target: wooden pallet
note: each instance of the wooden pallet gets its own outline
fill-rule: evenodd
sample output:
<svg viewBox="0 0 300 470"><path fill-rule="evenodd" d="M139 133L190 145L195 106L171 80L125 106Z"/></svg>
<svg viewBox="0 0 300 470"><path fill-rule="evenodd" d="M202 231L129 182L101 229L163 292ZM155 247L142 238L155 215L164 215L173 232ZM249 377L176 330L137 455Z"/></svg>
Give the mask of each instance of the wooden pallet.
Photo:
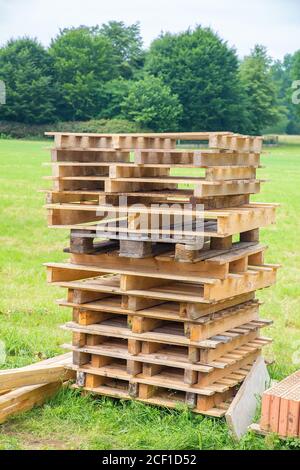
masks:
<svg viewBox="0 0 300 470"><path fill-rule="evenodd" d="M53 136L55 140L55 147L58 149L108 149L108 148L125 150L126 149L132 150L136 148L139 149L175 149L177 140L192 141L208 141L215 133L203 133L199 132L193 133L150 133L128 134L106 134L84 133L70 133L46 132L45 136ZM231 133L222 132L216 134L224 135Z"/></svg>
<svg viewBox="0 0 300 470"><path fill-rule="evenodd" d="M260 192L261 184L265 180L259 180L247 178L243 179L236 179L220 181L210 181L203 178L178 176L140 177L113 178L104 176L69 176L65 177L48 177L54 180L54 189L57 191L89 189L103 191L107 194L112 193L130 194L130 192L146 194L149 199L153 193L155 198L160 191L169 191L171 197L178 197L183 194L178 188L178 185L187 185L194 188L189 191L190 197L199 198L204 198L216 196L222 196L248 194L256 194Z"/></svg>
<svg viewBox="0 0 300 470"><path fill-rule="evenodd" d="M156 256L149 256L145 258L126 257L119 255L120 251L115 249L113 244L105 245L106 252L99 251L92 254L70 252L70 263L77 265L85 265L94 266L100 268L103 273L136 274L142 277L152 277L156 278L158 273L160 278L188 281L196 281L202 277L224 280L230 274L246 272L251 266L259 266L264 264L264 253L267 247L263 245L254 243L241 242L239 243L234 243L231 249L227 250L213 250L209 249L198 252L198 259L194 259L190 262L186 262L179 265L175 257L174 250L160 254ZM180 274L175 273L180 266Z"/></svg>
<svg viewBox="0 0 300 470"><path fill-rule="evenodd" d="M210 136L209 145L210 148L227 150L243 152L251 152L260 153L262 149L263 139L262 137L253 137L236 134L214 134Z"/></svg>
<svg viewBox="0 0 300 470"><path fill-rule="evenodd" d="M60 305L73 308L73 320L84 326L108 320L113 321L117 318L121 325L127 325L134 333L140 333L155 330L161 333L168 332L168 327L171 331L171 335L184 336L192 341L197 341L204 340L212 336L218 335L232 328L236 328L251 321L256 326L261 324L261 326L269 325L271 321L258 321L259 302L254 300L228 307L215 313L202 316L196 319L181 317L178 304L169 302L136 311L122 307L121 298L107 297L98 301L89 302L82 304L62 300L58 301Z"/></svg>
<svg viewBox="0 0 300 470"><path fill-rule="evenodd" d="M193 371L205 374L213 373L217 375L221 373L215 372L220 369L225 373L245 358L259 350L264 346L270 343L270 339L259 336L250 341L223 354L218 360L214 360L206 363L200 360L196 362L190 362L187 347L145 341L138 343L133 340L102 336L101 342L97 344L97 338L92 336L87 336L87 343L83 346L76 346L68 344L63 346L67 349L74 351L74 357L73 364L79 366L90 362L93 356L100 356L109 362L118 359L127 361L127 371L140 370L143 364L170 367L185 370L185 381L189 381Z"/></svg>
<svg viewBox="0 0 300 470"><path fill-rule="evenodd" d="M128 150L116 150L112 148L102 149L72 149L51 149L51 156L52 165L56 166L69 167L80 166L97 168L110 166L115 163L129 165L158 165L162 168L176 167L181 168L200 167L239 166L244 166L259 167L260 163L260 153L248 153L234 152L219 150L201 150L192 151L176 149L137 149L132 152Z"/></svg>
<svg viewBox="0 0 300 470"><path fill-rule="evenodd" d="M228 132L200 133L160 133L153 134L149 133L139 134L114 134L70 133L47 132L45 135L54 137L55 141L55 147L59 149L105 149L109 148L126 150L127 149L131 150L136 149L175 149L177 140L188 141L209 142L210 148L244 152L251 152L260 153L262 148L262 137L254 137L235 134Z"/></svg>
<svg viewBox="0 0 300 470"><path fill-rule="evenodd" d="M105 366L101 369L88 367L77 370L77 383L76 387L92 393L124 399L134 399L145 403L174 408L179 404L188 406L192 411L214 417L223 417L235 392L235 387L241 383L244 379L253 364L251 362L232 373L228 373L227 377L219 380L209 386L203 386L202 388L191 386L184 384L181 374L175 370L165 369L155 376L147 376L142 373L134 377L128 374L124 367L119 364Z"/></svg>
<svg viewBox="0 0 300 470"><path fill-rule="evenodd" d="M179 185L195 186L190 192L197 198L238 194L249 194L252 187L255 192L259 191L260 180L256 180L256 171L257 165L225 166L218 164L214 166L196 166L184 164L180 168L188 168L196 170L196 176L173 176L171 171L174 165L160 164L112 163L105 162L101 163L70 162L53 164L53 175L45 178L53 181L53 189L57 191L64 191L88 189L103 190L108 193L120 193L160 191L172 190L175 197Z"/></svg>
<svg viewBox="0 0 300 470"><path fill-rule="evenodd" d="M174 321L197 320L197 323L204 323L209 322L220 315L225 313L224 311L245 303L252 301L257 303L253 292L234 297L221 301L213 303L187 303L183 301L175 302L166 302L160 299L139 297L119 292L105 293L92 289L85 289L85 284L81 282L75 282L70 281L59 285L68 289L67 300L58 300L58 303L64 306L78 308L87 306L89 310L117 313L118 314L138 314L141 310L144 317L163 319Z"/></svg>
<svg viewBox="0 0 300 470"><path fill-rule="evenodd" d="M243 275L231 275L224 281L215 284L213 291L207 283L204 290L204 285L180 282L168 282L164 283L160 280L156 283L151 281L147 282L145 278L131 277L123 277L119 275L106 275L95 277L87 277L87 270L75 271L73 265L66 265L52 264L49 268L49 281L55 285L83 291L96 292L97 294L114 294L125 295L134 298L139 298L146 299L166 301L187 303L192 304L214 304L219 301L228 299L258 290L274 284L276 280L276 272L279 265L265 265L260 269L248 271ZM89 268L90 274L94 269ZM130 282L134 283L132 285L128 284Z"/></svg>
<svg viewBox="0 0 300 470"><path fill-rule="evenodd" d="M96 235L94 231L74 230L70 231L70 246L64 249L65 253L80 254L96 254L117 252L119 257L136 258L147 258L151 257L159 262L176 261L187 263L196 263L224 255L231 256L241 254L244 249L263 251L263 247L259 248L259 230L256 229L240 234L240 242L233 242L232 236L222 238L206 237L203 240L203 244L200 248L182 244L147 242L132 240L113 240L95 241Z"/></svg>
<svg viewBox="0 0 300 470"><path fill-rule="evenodd" d="M244 272L238 273L231 273L223 280L196 275L181 275L162 273L158 271L150 272L125 269L114 269L96 267L91 265L81 265L69 263L47 263L48 283L60 284L67 281L78 281L78 287L82 281L82 287L100 292L113 293L118 292L124 294L152 298L159 298L163 300L207 303L214 302L267 287L275 283L278 265L265 264L261 265L248 265L248 269Z"/></svg>
<svg viewBox="0 0 300 470"><path fill-rule="evenodd" d="M51 189L52 190L41 190L46 196L46 204L61 204L66 203L88 205L109 205L116 206L120 205L120 196L126 199L128 205L138 204L142 203L146 205L153 204L189 204L193 205L197 204L202 205L204 210L208 210L223 209L241 207L250 203L250 194L220 196L201 198L195 198L193 190L187 189L165 190L156 191L124 192L122 194L112 193L107 193L101 190L71 190L59 191Z"/></svg>
<svg viewBox="0 0 300 470"><path fill-rule="evenodd" d="M93 337L99 342L105 337L117 338L130 341L131 345L138 342L157 343L157 345L168 345L184 347L184 352L191 362L211 363L237 348L257 339L258 331L262 328L270 325L270 322L266 320L256 319L241 324L206 339L200 339L196 337L191 339L184 334L184 329L176 324L171 324L167 322L156 322L138 318L130 319L130 325L126 317L116 315L113 317L103 314L101 322L84 324L82 318L93 318L89 321L95 321L90 312L80 312L79 319L82 323L74 322L68 322L63 328L72 331L77 339L79 333L79 345L85 344L86 336ZM149 328L144 331L140 325Z"/></svg>
<svg viewBox="0 0 300 470"><path fill-rule="evenodd" d="M48 214L48 222L50 227L58 228L84 230L89 231L94 230L99 237L114 239L127 239L145 241L158 241L168 243L174 242L194 245L205 237L224 237L248 231L269 225L275 222L275 216L276 204L266 204L252 203L239 208L229 208L225 210L204 211L178 207L113 207L102 205L83 205L67 204L47 204ZM187 221L183 224L184 217L191 217L191 222ZM166 225L165 217L167 217L170 224Z"/></svg>

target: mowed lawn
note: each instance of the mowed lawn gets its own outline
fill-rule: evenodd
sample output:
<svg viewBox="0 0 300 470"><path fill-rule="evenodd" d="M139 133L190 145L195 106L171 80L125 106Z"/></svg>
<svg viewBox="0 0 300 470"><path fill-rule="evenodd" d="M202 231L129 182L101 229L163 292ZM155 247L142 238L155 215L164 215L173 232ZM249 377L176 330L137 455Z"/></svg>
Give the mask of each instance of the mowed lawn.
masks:
<svg viewBox="0 0 300 470"><path fill-rule="evenodd" d="M61 250L68 245L68 232L47 228L43 194L37 191L49 184L41 179L51 171L41 163L48 161L50 142L38 142L7 140L0 140L0 238L0 340L5 344L6 360L0 367L18 367L61 353L60 345L69 340L69 335L58 327L70 318L71 311L57 307L55 299L64 297L64 292L46 284L43 262L65 260L66 256ZM72 390L62 392L44 406L14 418L0 426L0 449L232 449L286 449L300 447L299 441L293 440L282 442L275 435L264 438L248 433L239 444L230 438L224 421L195 415L184 409L169 411L137 403L119 402L110 399L83 397ZM262 241L269 245L266 262L282 264L277 285L258 294L264 302L261 311L262 316L273 319L275 325L262 333L275 339L265 352L268 359L275 361L269 369L273 378L278 379L299 368L300 360L300 197L300 139L293 139L291 144L285 139L285 143L276 148L266 149L262 160L266 168L259 170L259 176L270 181L264 184L262 193L253 200L279 203L277 225L262 230Z"/></svg>

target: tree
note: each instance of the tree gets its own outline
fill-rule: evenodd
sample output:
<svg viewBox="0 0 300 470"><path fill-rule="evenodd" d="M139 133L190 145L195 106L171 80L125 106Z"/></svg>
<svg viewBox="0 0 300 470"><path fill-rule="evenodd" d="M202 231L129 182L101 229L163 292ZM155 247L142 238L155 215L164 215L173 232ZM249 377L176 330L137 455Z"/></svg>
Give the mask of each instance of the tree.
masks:
<svg viewBox="0 0 300 470"><path fill-rule="evenodd" d="M128 79L132 78L137 70L143 68L145 54L143 50L143 44L140 32L140 25L137 23L127 26L123 22L111 21L101 26L100 32L103 36L110 40L114 49L114 53L117 57L118 66L121 77Z"/></svg>
<svg viewBox="0 0 300 470"><path fill-rule="evenodd" d="M25 38L14 40L10 40L5 46L0 49L0 80L4 81L6 88L6 102L5 106L1 106L1 118L12 121L17 121L25 123L46 123L55 120L55 103L56 91L52 71L52 61L50 55L36 39Z"/></svg>
<svg viewBox="0 0 300 470"><path fill-rule="evenodd" d="M293 73L294 59L295 55L287 54L282 61L278 60L271 66L271 71L272 79L276 87L277 100L281 110L281 116L277 125L269 130L270 132L283 133L300 133L300 113L297 117L297 106L294 105L292 98L293 90L292 86L293 80Z"/></svg>
<svg viewBox="0 0 300 470"><path fill-rule="evenodd" d="M271 68L272 60L268 57L266 48L264 46L256 45L250 55L245 58L241 64L240 69L240 77L247 99L247 111L250 125L248 133L255 134L260 134L265 127L275 124L280 119L280 109L276 93L276 86L272 79Z"/></svg>
<svg viewBox="0 0 300 470"><path fill-rule="evenodd" d="M300 51L299 49L294 55L292 59L291 72L291 82L295 82L295 88L292 89L292 95L294 95L290 101L292 103L291 108L292 117L293 117L291 129L290 128L291 133L300 133L300 104L299 102L300 96Z"/></svg>
<svg viewBox="0 0 300 470"><path fill-rule="evenodd" d="M243 99L238 76L238 59L235 51L227 46L212 30L198 26L195 30L191 30L178 34L165 33L152 42L146 61L146 69L152 74L162 79L165 84L169 86L173 94L177 95L183 107L183 113L179 123L181 129L186 131L213 130L225 130L241 131L245 126L243 110Z"/></svg>
<svg viewBox="0 0 300 470"><path fill-rule="evenodd" d="M177 96L171 93L170 88L162 82L160 78L146 75L143 79L133 83L131 87L128 95L124 100L122 104L122 109L124 117L150 129L154 131L164 132L178 129L178 122L181 116L182 111L182 107Z"/></svg>
<svg viewBox="0 0 300 470"><path fill-rule="evenodd" d="M55 71L55 75L59 88L60 94L60 98L58 102L58 112L62 120L82 120L91 118L100 115L105 103L105 84L110 80L118 76L118 69L117 58L110 40L104 37L99 31L99 27L91 28L80 26L82 27L62 30L55 40L51 42L50 53L53 58Z"/></svg>
<svg viewBox="0 0 300 470"><path fill-rule="evenodd" d="M130 87L132 83L130 80L126 80L123 78L119 78L109 81L105 86L105 107L101 113L101 117L111 119L122 115L121 105L124 100L128 95Z"/></svg>

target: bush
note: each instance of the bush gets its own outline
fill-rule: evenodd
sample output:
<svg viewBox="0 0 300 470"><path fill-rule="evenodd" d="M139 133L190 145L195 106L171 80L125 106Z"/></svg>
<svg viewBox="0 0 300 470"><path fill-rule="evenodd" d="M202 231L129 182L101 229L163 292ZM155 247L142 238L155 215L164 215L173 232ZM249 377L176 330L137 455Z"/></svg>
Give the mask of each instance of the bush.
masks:
<svg viewBox="0 0 300 470"><path fill-rule="evenodd" d="M179 101L177 95L173 94L168 86L164 84L160 78L146 75L143 79L133 83L129 91L128 95L124 100L121 106L124 116L143 126L148 126L157 132L164 132L178 129L178 122L182 114L182 106Z"/></svg>
<svg viewBox="0 0 300 470"><path fill-rule="evenodd" d="M45 137L44 133L48 131L65 132L74 132L79 133L83 132L90 133L127 133L146 132L150 129L141 128L138 124L130 122L126 120L118 119L107 120L101 119L103 120L93 120L81 122L58 122L53 124L37 125L29 125L21 123L4 121L0 121L0 134L1 138L32 139L40 139Z"/></svg>

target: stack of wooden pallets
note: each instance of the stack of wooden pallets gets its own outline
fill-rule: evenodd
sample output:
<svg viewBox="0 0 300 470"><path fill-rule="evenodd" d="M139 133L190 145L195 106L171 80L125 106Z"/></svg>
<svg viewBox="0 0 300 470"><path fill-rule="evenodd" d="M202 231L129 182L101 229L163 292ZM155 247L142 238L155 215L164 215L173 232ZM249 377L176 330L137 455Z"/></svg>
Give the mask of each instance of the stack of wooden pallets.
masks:
<svg viewBox="0 0 300 470"><path fill-rule="evenodd" d="M259 229L275 222L275 204L249 203L249 196L260 191L261 181L256 178L256 171L260 166L262 139L222 132L214 133L101 135L87 134L48 133L55 136L55 147L52 151L53 188L47 191L48 226L70 229L69 262L47 264L49 282L67 289L67 298L58 302L73 309L73 320L63 327L72 332L73 367L77 372L76 386L97 394L173 407L179 402L187 404L193 411L214 416L223 416L238 386L244 379L262 349L271 340L260 335L260 330L271 322L259 318L259 301L255 299L255 291L273 285L278 266L264 263L265 246L259 243ZM200 151L184 150L176 145L178 141L191 141L204 144ZM185 216L183 229L183 208Z"/></svg>

